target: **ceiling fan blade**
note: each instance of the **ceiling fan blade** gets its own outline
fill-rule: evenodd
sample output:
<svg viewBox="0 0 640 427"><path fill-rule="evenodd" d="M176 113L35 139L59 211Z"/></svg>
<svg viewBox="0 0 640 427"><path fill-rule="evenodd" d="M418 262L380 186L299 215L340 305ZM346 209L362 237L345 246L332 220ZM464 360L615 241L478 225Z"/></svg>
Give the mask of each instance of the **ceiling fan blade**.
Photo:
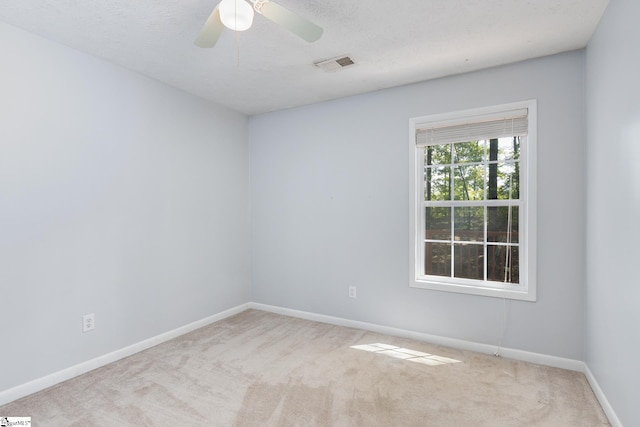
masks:
<svg viewBox="0 0 640 427"><path fill-rule="evenodd" d="M218 6L216 6L201 30L194 42L198 47L205 48L210 48L214 47L224 28L224 26L220 18L220 14Z"/></svg>
<svg viewBox="0 0 640 427"><path fill-rule="evenodd" d="M319 39L323 33L323 29L317 25L279 5L270 1L259 2L260 3L256 10L264 16L275 23L287 29L302 38L308 42L313 42Z"/></svg>

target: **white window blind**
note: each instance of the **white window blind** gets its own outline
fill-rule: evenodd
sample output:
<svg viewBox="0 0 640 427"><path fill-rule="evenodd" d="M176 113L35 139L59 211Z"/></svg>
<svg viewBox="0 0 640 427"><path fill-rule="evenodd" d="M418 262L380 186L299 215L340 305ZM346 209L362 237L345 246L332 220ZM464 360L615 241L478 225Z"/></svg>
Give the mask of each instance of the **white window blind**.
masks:
<svg viewBox="0 0 640 427"><path fill-rule="evenodd" d="M425 124L416 130L416 143L418 147L423 146L490 139L495 138L519 136L527 135L528 125L528 109L519 109L500 113L496 115L486 115L467 118L463 121L457 120L448 120Z"/></svg>

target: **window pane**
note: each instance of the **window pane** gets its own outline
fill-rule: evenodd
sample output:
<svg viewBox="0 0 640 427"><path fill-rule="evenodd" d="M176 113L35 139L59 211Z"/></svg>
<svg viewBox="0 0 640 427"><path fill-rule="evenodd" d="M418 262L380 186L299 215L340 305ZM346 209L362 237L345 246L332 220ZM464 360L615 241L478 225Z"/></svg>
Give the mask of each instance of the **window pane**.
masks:
<svg viewBox="0 0 640 427"><path fill-rule="evenodd" d="M471 141L467 142L462 142L453 144L454 156L454 162L459 163L482 162L484 157L484 151L485 141Z"/></svg>
<svg viewBox="0 0 640 427"><path fill-rule="evenodd" d="M450 244L438 243L431 243L427 242L425 245L425 257L424 270L426 275L432 275L450 277L451 275L451 248Z"/></svg>
<svg viewBox="0 0 640 427"><path fill-rule="evenodd" d="M510 160L519 159L520 155L520 137L509 137L507 138L500 138L498 144L498 160L502 161L506 160Z"/></svg>
<svg viewBox="0 0 640 427"><path fill-rule="evenodd" d="M484 166L480 165L476 165L472 166L455 166L454 187L454 200L484 200Z"/></svg>
<svg viewBox="0 0 640 427"><path fill-rule="evenodd" d="M425 207L425 239L442 240L451 240L451 208L447 207Z"/></svg>
<svg viewBox="0 0 640 427"><path fill-rule="evenodd" d="M487 180L487 199L492 200L515 200L519 199L519 162L514 163L491 163L488 165Z"/></svg>
<svg viewBox="0 0 640 427"><path fill-rule="evenodd" d="M519 243L519 238L518 217L519 209L517 206L505 206L501 207L487 207L487 240L490 242L498 242Z"/></svg>
<svg viewBox="0 0 640 427"><path fill-rule="evenodd" d="M454 226L454 236L455 241L484 241L484 207L456 207L454 210L455 225Z"/></svg>
<svg viewBox="0 0 640 427"><path fill-rule="evenodd" d="M480 280L484 280L484 248L482 244L454 244L454 272L455 270L454 277Z"/></svg>
<svg viewBox="0 0 640 427"><path fill-rule="evenodd" d="M509 283L519 283L519 246L503 246L487 245L488 269L488 280Z"/></svg>
<svg viewBox="0 0 640 427"><path fill-rule="evenodd" d="M451 167L425 167L424 184L424 201L440 201L451 200Z"/></svg>
<svg viewBox="0 0 640 427"><path fill-rule="evenodd" d="M451 164L451 144L445 144L441 145L435 145L424 147L424 165L440 165Z"/></svg>

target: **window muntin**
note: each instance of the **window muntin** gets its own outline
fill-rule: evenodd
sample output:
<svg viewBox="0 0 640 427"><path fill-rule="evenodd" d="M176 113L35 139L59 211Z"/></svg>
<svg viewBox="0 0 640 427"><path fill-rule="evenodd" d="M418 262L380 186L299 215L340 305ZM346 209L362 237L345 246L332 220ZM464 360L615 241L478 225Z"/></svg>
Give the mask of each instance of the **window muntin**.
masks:
<svg viewBox="0 0 640 427"><path fill-rule="evenodd" d="M425 288L529 300L535 300L535 260L535 236L527 237L535 226L535 197L533 176L529 169L535 160L535 151L531 145L535 139L536 101L526 102L478 110L414 119L411 124L412 140L412 261L413 277L412 286ZM515 116L518 123L508 125ZM470 134L477 139L465 138Z"/></svg>

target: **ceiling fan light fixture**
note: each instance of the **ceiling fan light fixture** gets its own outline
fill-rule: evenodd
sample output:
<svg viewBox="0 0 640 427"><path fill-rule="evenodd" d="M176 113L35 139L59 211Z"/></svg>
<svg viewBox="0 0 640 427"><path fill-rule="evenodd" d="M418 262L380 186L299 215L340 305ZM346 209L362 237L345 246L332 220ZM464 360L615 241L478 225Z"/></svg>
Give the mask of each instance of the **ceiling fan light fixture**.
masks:
<svg viewBox="0 0 640 427"><path fill-rule="evenodd" d="M244 31L250 28L253 22L254 12L253 8L249 3L244 0L222 0L219 5L220 19L225 27L235 31Z"/></svg>

